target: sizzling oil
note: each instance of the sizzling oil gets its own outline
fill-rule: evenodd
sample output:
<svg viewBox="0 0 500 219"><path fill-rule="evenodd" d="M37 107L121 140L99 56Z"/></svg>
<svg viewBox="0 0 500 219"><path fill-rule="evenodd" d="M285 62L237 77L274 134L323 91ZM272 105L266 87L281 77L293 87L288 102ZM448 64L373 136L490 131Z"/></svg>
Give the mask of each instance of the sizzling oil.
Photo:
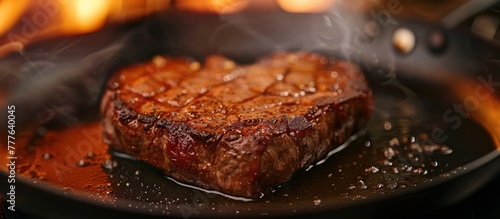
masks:
<svg viewBox="0 0 500 219"><path fill-rule="evenodd" d="M78 190L103 195L110 193L110 184L108 180L108 175L101 165L111 158L108 152L108 146L103 143L101 137L101 131L99 123L95 122L60 131L48 131L43 128L39 128L35 133L22 133L18 134L16 145L17 159L17 173L29 177L36 180L48 182L58 186L67 190ZM2 150L1 162L6 162L4 154L7 152Z"/></svg>
<svg viewBox="0 0 500 219"><path fill-rule="evenodd" d="M115 175L115 170L124 156L120 154L111 155L108 150L108 146L101 141L101 129L98 122L93 122L61 131L47 131L41 127L35 134L24 133L18 144L18 173L36 180L48 182L69 190L77 190L102 195L113 195L113 188L122 186L129 187L131 183L126 180L117 180L117 178L125 178L121 174ZM357 189L364 190L369 189L373 190L403 188L409 185L415 185L418 180L413 178L423 176L435 171L439 164L434 158L436 156L449 154L453 151L447 145L421 145L417 142L427 139L427 135L423 133L416 137L408 135L377 140L374 142L362 137L354 142L356 149L356 155L350 154L351 161L337 165L334 171L326 177L330 178L333 174L343 178L343 174L356 175L356 178L346 185L346 191ZM130 175L138 176L144 171L139 168L127 170ZM311 166L298 175L306 174L313 167ZM373 178L384 178L388 183L380 183L380 179ZM388 130L388 125L384 122L384 129ZM316 166L325 162L328 160L321 160ZM126 161L134 158L125 157ZM7 156L1 156L3 160ZM361 142L364 146L360 146Z"/></svg>

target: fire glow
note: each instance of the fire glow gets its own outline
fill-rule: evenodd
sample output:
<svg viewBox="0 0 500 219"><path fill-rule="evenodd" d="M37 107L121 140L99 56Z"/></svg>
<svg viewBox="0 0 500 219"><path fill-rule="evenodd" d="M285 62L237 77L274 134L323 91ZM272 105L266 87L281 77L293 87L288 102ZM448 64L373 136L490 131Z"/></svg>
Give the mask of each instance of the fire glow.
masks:
<svg viewBox="0 0 500 219"><path fill-rule="evenodd" d="M463 109L460 115L466 118L472 116L478 121L491 133L498 148L500 151L500 113L498 110L500 107L500 100L493 92L495 88L500 85L500 82L496 82L492 81L491 78L485 79L479 76L479 81L486 83L476 83L468 81L460 81L452 85L452 89L460 99L463 99L463 103L459 104Z"/></svg>
<svg viewBox="0 0 500 219"><path fill-rule="evenodd" d="M173 2L166 0L159 1L153 0L20 0L18 1L0 1L0 14L10 16L3 16L0 20L0 51L0 57L12 51L22 50L29 43L57 36L64 36L89 33L99 30L108 24L129 22L131 20L142 18L156 12L168 10L171 6L182 11L190 11L204 13L236 13L247 9L252 10L282 10L293 13L312 13L323 12L331 8L336 1L332 0L217 0L200 1L196 0L180 0Z"/></svg>
<svg viewBox="0 0 500 219"><path fill-rule="evenodd" d="M288 12L297 13L314 13L323 12L331 8L335 2L334 0L278 0L278 3L282 9Z"/></svg>
<svg viewBox="0 0 500 219"><path fill-rule="evenodd" d="M170 1L132 0L22 0L18 1L0 1L0 15L9 14L0 19L0 57L13 51L23 50L24 46L33 42L53 37L83 34L96 31L108 24L126 22L147 16L158 11L170 8Z"/></svg>

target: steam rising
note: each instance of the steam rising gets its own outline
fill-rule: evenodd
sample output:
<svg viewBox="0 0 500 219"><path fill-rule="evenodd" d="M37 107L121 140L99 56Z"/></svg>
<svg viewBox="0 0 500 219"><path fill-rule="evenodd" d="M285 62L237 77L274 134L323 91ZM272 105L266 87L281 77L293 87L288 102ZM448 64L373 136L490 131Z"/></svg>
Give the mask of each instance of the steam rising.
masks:
<svg viewBox="0 0 500 219"><path fill-rule="evenodd" d="M16 83L7 91L7 98L8 104L15 104L19 114L24 115L36 116L36 118L20 117L18 123L33 122L42 124L55 119L64 125L71 125L78 122L81 115L88 113L89 107L95 107L98 103L101 91L108 76L116 69L126 64L137 62L151 56L153 52L152 46L141 45L146 41L154 42L159 36L152 33L150 29L153 22L147 22L137 27L127 30L112 28L87 36L57 39L39 44L35 44L22 53L16 54L0 61L2 66L8 66L2 73L3 77L15 78ZM135 42L140 44L131 44Z"/></svg>

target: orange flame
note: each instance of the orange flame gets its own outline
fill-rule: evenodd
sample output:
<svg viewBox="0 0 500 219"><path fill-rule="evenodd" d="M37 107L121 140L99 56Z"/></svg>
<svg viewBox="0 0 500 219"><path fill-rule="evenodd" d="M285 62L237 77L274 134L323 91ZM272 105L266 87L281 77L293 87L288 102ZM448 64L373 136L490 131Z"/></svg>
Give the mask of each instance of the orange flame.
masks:
<svg viewBox="0 0 500 219"><path fill-rule="evenodd" d="M91 32L101 28L105 23L109 13L110 13L109 9L112 2L103 0L72 0L67 2L63 9L62 13L63 19L62 20L63 24L64 32L72 34L73 33L82 33Z"/></svg>
<svg viewBox="0 0 500 219"><path fill-rule="evenodd" d="M284 10L288 12L295 13L313 13L324 12L328 10L334 5L335 1L336 0L277 0L278 3L280 7Z"/></svg>
<svg viewBox="0 0 500 219"><path fill-rule="evenodd" d="M28 7L32 1L28 0L19 0L17 1L0 1L0 15L3 15L0 20L0 35L2 35L15 25L20 19L20 18ZM7 15L9 16L4 16Z"/></svg>
<svg viewBox="0 0 500 219"><path fill-rule="evenodd" d="M242 10L246 8L249 3L249 0L206 0L202 1L198 0L182 0L176 2L176 7L180 10L193 11L207 13L223 13L221 14L230 13L234 13Z"/></svg>
<svg viewBox="0 0 500 219"><path fill-rule="evenodd" d="M108 23L121 22L128 21L146 16L157 11L167 9L170 5L170 0L60 0L20 0L12 1L0 1L0 57L10 52L22 49L25 45L39 40L56 36L81 34L95 31L100 29Z"/></svg>

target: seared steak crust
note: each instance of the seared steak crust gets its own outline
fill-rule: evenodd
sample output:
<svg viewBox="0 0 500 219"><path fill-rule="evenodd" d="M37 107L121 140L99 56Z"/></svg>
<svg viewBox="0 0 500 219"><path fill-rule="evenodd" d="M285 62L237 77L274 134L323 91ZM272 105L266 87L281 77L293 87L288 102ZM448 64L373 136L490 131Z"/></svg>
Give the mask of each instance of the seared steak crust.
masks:
<svg viewBox="0 0 500 219"><path fill-rule="evenodd" d="M333 60L313 53L276 53L252 65L240 66L222 56L209 56L202 67L198 62L185 58L155 57L152 62L131 66L116 73L111 79L102 100L101 108L104 139L115 149L132 155L162 170L168 175L181 181L233 195L253 198L261 196L273 187L288 181L294 172L324 157L326 153L341 144L356 131L364 127L370 117L372 105L372 93L359 69L351 63Z"/></svg>

